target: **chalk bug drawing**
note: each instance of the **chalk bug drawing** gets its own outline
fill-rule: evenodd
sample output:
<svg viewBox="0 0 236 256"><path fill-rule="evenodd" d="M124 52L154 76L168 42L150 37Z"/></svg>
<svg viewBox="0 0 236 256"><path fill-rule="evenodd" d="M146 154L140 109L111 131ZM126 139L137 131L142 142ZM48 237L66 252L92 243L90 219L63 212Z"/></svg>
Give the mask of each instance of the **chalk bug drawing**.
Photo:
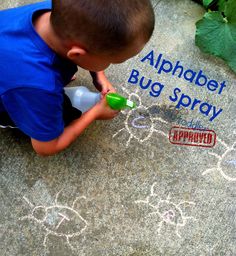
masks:
<svg viewBox="0 0 236 256"><path fill-rule="evenodd" d="M148 130L149 126L150 125L144 125L138 124L139 119L140 120L144 120L146 118L143 116L142 116L135 118L132 122L132 126L135 128L139 129L143 129L147 128Z"/></svg>
<svg viewBox="0 0 236 256"><path fill-rule="evenodd" d="M221 156L215 153L211 152L207 153L217 158L218 160L216 165L217 166L206 170L201 174L204 175L205 175L209 173L217 171L227 180L232 182L236 181L236 142L230 147L225 142L218 138L218 142L220 142L226 149L226 151ZM231 174L229 174L225 172L229 172ZM234 177L231 176L235 175Z"/></svg>
<svg viewBox="0 0 236 256"><path fill-rule="evenodd" d="M61 191L56 194L55 202L52 206L46 207L48 206L35 206L27 199L29 198L23 197L23 198L29 205L32 209L30 214L19 219L22 221L27 220L32 220L41 225L46 232L45 238L44 239L43 244L46 248L47 239L49 235L53 235L57 237L61 237L65 238L67 243L72 250L76 249L70 244L70 238L81 236L80 235L84 232L88 225L87 221L75 210L75 203L82 199L87 199L83 196L81 197L77 197L74 201L71 207L58 203L58 197Z"/></svg>
<svg viewBox="0 0 236 256"><path fill-rule="evenodd" d="M236 160L230 160L225 162L228 162L226 163L233 164L236 168Z"/></svg>
<svg viewBox="0 0 236 256"><path fill-rule="evenodd" d="M125 127L121 129L113 135L113 139L114 138L119 134L124 131L128 132L130 136L126 143L126 147L128 147L132 139L136 139L138 142L142 143L150 139L154 132L158 133L167 138L168 138L168 134L167 134L160 130L155 128L157 124L163 123L167 124L169 123L159 117L154 117L151 113L151 109L157 105L153 105L149 107L145 107L142 103L142 101L140 97L137 93L138 93L138 89L133 93L129 94L127 90L125 88L121 88L129 95L129 100L133 100L135 97L135 103L136 101L138 107L134 109L127 111L122 111L123 114L127 114L127 116L125 122Z"/></svg>
<svg viewBox="0 0 236 256"><path fill-rule="evenodd" d="M149 196L144 200L138 200L134 202L137 204L146 204L155 210L154 211L154 212L149 213L148 216L156 215L160 217L160 221L158 225L158 234L160 235L164 224L170 225L175 227L175 232L178 237L181 238L179 231L180 228L185 226L188 220L193 219L191 220L196 220L194 217L190 216L185 216L181 206L187 205L191 206L196 204L193 202L183 201L177 204L171 201L170 197L168 194L167 199L163 200L164 199L158 199L158 195L154 193L154 188L156 185L156 183L154 183L151 188L151 192Z"/></svg>

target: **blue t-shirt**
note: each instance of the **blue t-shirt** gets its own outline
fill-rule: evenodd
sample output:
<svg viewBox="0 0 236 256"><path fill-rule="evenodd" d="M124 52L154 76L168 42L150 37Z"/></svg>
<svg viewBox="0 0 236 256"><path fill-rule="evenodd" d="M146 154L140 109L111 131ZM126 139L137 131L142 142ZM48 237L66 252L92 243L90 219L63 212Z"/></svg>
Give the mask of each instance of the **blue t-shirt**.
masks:
<svg viewBox="0 0 236 256"><path fill-rule="evenodd" d="M64 86L69 83L72 77L77 72L77 66L71 62L58 56L43 40L36 32L33 25L33 18L35 13L39 11L50 11L51 7L51 1L45 1L43 2L11 9L0 11L0 112L6 111L17 126L21 130L30 137L40 141L49 141L58 137L62 134L64 129L63 112L63 98Z"/></svg>

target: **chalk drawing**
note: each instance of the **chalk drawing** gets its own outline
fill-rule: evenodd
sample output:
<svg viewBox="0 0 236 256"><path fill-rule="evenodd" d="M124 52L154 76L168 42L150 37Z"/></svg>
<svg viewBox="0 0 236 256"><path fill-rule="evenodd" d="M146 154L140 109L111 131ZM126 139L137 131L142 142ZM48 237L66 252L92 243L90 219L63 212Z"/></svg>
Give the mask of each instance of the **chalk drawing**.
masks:
<svg viewBox="0 0 236 256"><path fill-rule="evenodd" d="M132 125L134 128L141 129L145 129L150 127L147 125L142 125L138 124L139 119L140 120L144 120L146 118L143 116L139 116L141 117L136 118L132 121Z"/></svg>
<svg viewBox="0 0 236 256"><path fill-rule="evenodd" d="M67 243L72 250L76 250L71 244L69 239L80 236L86 229L88 225L87 221L75 210L75 203L82 199L86 199L86 197L82 196L75 199L71 207L58 203L58 197L61 191L56 194L55 202L54 205L48 207L40 205L35 207L28 199L29 198L23 197L23 198L29 205L32 209L30 214L19 219L22 221L27 220L32 220L36 222L42 226L46 233L43 243L44 247L46 246L47 239L49 235L53 235L57 237L61 237L65 238Z"/></svg>
<svg viewBox="0 0 236 256"><path fill-rule="evenodd" d="M236 167L236 160L229 160L231 161L226 161L227 163L232 164Z"/></svg>
<svg viewBox="0 0 236 256"><path fill-rule="evenodd" d="M195 203L194 202L182 201L180 203L176 204L170 200L170 195L167 196L167 199L163 200L164 199L158 199L158 195L154 193L154 188L156 185L156 183L154 183L151 188L151 192L149 196L144 200L138 200L134 202L138 204L142 203L146 204L154 209L155 211L148 214L148 216L154 215L158 215L160 219L160 221L158 224L158 234L160 235L164 224L175 226L175 232L178 237L181 238L179 231L180 228L185 226L187 222L187 221L191 219L195 221L196 220L194 217L190 216L185 216L181 207L181 206L186 205L190 205L188 206L195 205ZM153 198L155 199L153 203Z"/></svg>
<svg viewBox="0 0 236 256"><path fill-rule="evenodd" d="M142 103L142 101L140 97L137 93L138 93L138 89L133 93L130 94L126 89L122 87L122 88L127 95L129 95L129 100L132 100L132 98L136 98L135 102L137 102L138 100L137 108L128 111L122 111L123 114L127 115L124 125L125 125L125 127L121 129L113 135L113 139L114 138L122 132L128 132L129 136L129 138L126 143L126 147L128 147L132 139L136 139L139 143L142 143L150 139L154 132L158 133L167 138L168 138L168 134L167 134L160 130L155 128L156 124L160 126L161 123L167 124L169 123L159 117L153 117L150 110L153 107L158 105L152 105L149 107L145 107Z"/></svg>
<svg viewBox="0 0 236 256"><path fill-rule="evenodd" d="M216 167L211 168L204 171L202 174L203 175L209 174L209 173L217 171L227 180L231 182L234 181L236 181L236 177L232 177L232 176L225 173L227 172L225 171L230 170L236 173L236 160L234 160L236 157L236 141L230 148L225 142L218 138L218 142L220 142L226 149L226 151L221 156L215 153L209 152L208 154L213 156L217 158L215 159L218 159L216 166Z"/></svg>

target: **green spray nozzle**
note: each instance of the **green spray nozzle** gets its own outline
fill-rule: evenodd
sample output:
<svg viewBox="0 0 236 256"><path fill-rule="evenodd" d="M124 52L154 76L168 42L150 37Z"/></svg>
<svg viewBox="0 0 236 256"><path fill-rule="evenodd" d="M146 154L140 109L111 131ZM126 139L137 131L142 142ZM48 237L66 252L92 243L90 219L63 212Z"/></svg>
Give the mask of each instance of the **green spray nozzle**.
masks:
<svg viewBox="0 0 236 256"><path fill-rule="evenodd" d="M109 93L106 95L106 99L108 104L112 109L117 110L122 110L126 108L130 108L131 109L136 108L136 104L128 99L116 93Z"/></svg>

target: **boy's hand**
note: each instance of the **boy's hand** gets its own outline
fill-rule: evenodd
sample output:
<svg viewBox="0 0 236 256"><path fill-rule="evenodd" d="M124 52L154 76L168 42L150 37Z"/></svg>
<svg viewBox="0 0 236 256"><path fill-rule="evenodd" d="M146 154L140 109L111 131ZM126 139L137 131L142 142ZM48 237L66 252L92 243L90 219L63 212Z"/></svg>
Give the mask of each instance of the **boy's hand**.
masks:
<svg viewBox="0 0 236 256"><path fill-rule="evenodd" d="M91 75L93 79L93 83L98 91L100 91L103 96L110 92L116 92L116 91L105 75L104 71L99 71L101 72L90 72Z"/></svg>
<svg viewBox="0 0 236 256"><path fill-rule="evenodd" d="M95 108L97 120L106 120L115 118L120 112L121 111L118 111L111 109L109 105L107 104L106 97L104 96L99 103L96 104L94 108Z"/></svg>
<svg viewBox="0 0 236 256"><path fill-rule="evenodd" d="M53 140L48 142L44 142L36 140L31 138L32 145L34 149L39 155L44 156L49 156L54 155L69 146L94 120L104 120L111 119L117 116L119 111L112 110L109 106L106 101L106 97L103 97L103 99L93 107L86 112L78 119L74 120L71 124L66 127L61 135L57 138Z"/></svg>

